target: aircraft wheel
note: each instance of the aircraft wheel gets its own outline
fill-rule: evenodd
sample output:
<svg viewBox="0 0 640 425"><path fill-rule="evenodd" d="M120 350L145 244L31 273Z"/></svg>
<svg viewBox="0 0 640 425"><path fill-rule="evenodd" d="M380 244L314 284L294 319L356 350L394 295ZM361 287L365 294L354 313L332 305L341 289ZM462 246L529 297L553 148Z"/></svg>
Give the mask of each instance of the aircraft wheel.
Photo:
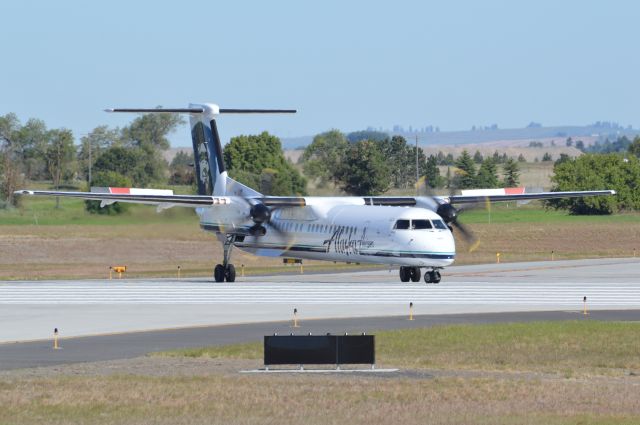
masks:
<svg viewBox="0 0 640 425"><path fill-rule="evenodd" d="M421 269L418 267L412 267L410 270L410 278L412 282L419 282L421 278Z"/></svg>
<svg viewBox="0 0 640 425"><path fill-rule="evenodd" d="M424 279L425 283L430 284L428 283L433 283L433 273L432 271L430 272L426 272L424 276Z"/></svg>
<svg viewBox="0 0 640 425"><path fill-rule="evenodd" d="M236 272L235 268L233 264L228 264L225 271L224 276L227 282L235 282Z"/></svg>
<svg viewBox="0 0 640 425"><path fill-rule="evenodd" d="M442 276L440 276L440 272L438 271L434 271L433 274L434 276L433 283L440 283L440 279L442 279Z"/></svg>
<svg viewBox="0 0 640 425"><path fill-rule="evenodd" d="M214 275L215 281L219 283L224 281L225 275L225 271L224 267L220 264L219 264L215 266L214 271Z"/></svg>
<svg viewBox="0 0 640 425"><path fill-rule="evenodd" d="M400 279L403 282L409 282L410 278L411 278L410 273L410 267L401 266L399 271Z"/></svg>

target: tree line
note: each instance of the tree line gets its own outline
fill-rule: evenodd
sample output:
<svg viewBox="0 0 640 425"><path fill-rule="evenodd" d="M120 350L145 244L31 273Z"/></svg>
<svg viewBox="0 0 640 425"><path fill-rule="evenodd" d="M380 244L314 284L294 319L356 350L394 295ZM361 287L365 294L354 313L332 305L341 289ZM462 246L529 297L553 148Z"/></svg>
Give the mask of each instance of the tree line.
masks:
<svg viewBox="0 0 640 425"><path fill-rule="evenodd" d="M349 194L358 195L373 195L383 193L391 188L404 189L416 186L416 166L418 178L431 188L492 188L502 186L512 187L519 185L519 168L516 160L498 154L484 159L478 151L473 159L466 150L455 160L450 163L456 167L452 175L450 167L446 176L441 176L439 167L443 164L443 152L425 157L423 150L418 150L418 160L416 165L416 147L411 145L401 136L388 137L376 140L363 139L350 143L350 137L335 129L315 136L312 143L304 150L301 160L305 174L321 187L331 183ZM503 177L499 178L497 164L503 164ZM476 170L475 164L480 156L480 168Z"/></svg>
<svg viewBox="0 0 640 425"><path fill-rule="evenodd" d="M78 145L74 144L74 135L70 129L49 129L43 120L33 118L22 124L15 114L10 113L0 117L0 206L16 205L18 199L13 193L28 181L51 180L56 191L65 185L72 185L75 190L78 184L84 184L83 190L89 190L90 186L107 187L142 187L172 185L190 185L195 192L195 184L193 152L178 152L169 165L163 156L170 146L168 135L185 122L179 114L142 114L125 127L115 128L100 126L80 138ZM259 135L234 137L225 148L224 160L231 176L267 194L277 195L306 194L306 180L290 161L286 161L279 138L265 132ZM104 208L99 208L99 202L87 201L88 211L111 214L123 211L124 206L117 203Z"/></svg>
<svg viewBox="0 0 640 425"><path fill-rule="evenodd" d="M269 133L233 137L224 149L224 161L231 177L268 195L306 195L307 177L319 187L333 185L352 195L377 195L392 189L409 189L422 182L431 188L446 188L453 189L511 187L519 185L519 164L524 158L515 159L499 153L485 157L477 150L473 156L465 149L457 158L442 152L428 156L400 136L390 137L382 132L366 131L344 134L336 129L316 135L303 153L298 167L285 158L280 140ZM191 185L195 191L193 153L179 152L169 165L162 155L169 147L168 135L184 122L177 114L142 114L123 128L98 127L80 138L80 143L75 146L73 133L66 128L48 129L44 121L33 118L22 124L14 113L0 116L0 206L14 204L18 201L12 194L27 181L50 180L55 189L84 182L87 189L91 186L129 186L144 187L170 184ZM603 213L640 208L638 157L640 153L640 137L630 140L623 136L614 142L605 142L588 148L594 151L616 151L608 154L586 154L574 159L562 154L554 165L553 190L616 189L618 197L588 198L548 202L547 206L567 209L574 213ZM102 210L96 202L87 202L90 211L113 213L123 210L117 203ZM447 167L444 177L440 172L442 166Z"/></svg>
<svg viewBox="0 0 640 425"><path fill-rule="evenodd" d="M340 188L346 193L356 195L373 195L383 193L392 188L406 189L416 185L416 147L408 144L403 137L397 136L372 139L347 136L338 130L332 130L315 136L312 142L304 151L301 157L304 173L321 188L331 183ZM418 149L418 176L424 176L427 171L427 163L423 151Z"/></svg>

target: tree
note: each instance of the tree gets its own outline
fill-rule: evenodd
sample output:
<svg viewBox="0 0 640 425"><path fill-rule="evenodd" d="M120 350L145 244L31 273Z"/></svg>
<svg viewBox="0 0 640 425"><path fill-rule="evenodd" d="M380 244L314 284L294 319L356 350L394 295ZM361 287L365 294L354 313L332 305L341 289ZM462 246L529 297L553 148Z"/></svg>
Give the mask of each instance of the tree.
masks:
<svg viewBox="0 0 640 425"><path fill-rule="evenodd" d="M95 128L88 134L84 135L80 140L80 145L77 157L78 159L79 170L84 179L90 183L89 178L89 168L94 166L96 160L105 150L119 142L120 136L120 129L111 129L107 126L103 125Z"/></svg>
<svg viewBox="0 0 640 425"><path fill-rule="evenodd" d="M146 171L144 162L146 157L144 153L141 149L129 147L114 145L104 151L96 160L93 167L93 172L114 172L127 178L134 185L138 187L147 185L150 181ZM92 180L92 185L97 185Z"/></svg>
<svg viewBox="0 0 640 425"><path fill-rule="evenodd" d="M430 155L427 159L426 164L426 170L424 175L426 183L429 187L434 188L441 187L443 183L440 175L440 171L437 164L437 159L434 155Z"/></svg>
<svg viewBox="0 0 640 425"><path fill-rule="evenodd" d="M640 136L636 136L633 140L633 142L629 145L628 150L629 153L635 156L640 158Z"/></svg>
<svg viewBox="0 0 640 425"><path fill-rule="evenodd" d="M167 136L185 121L179 114L165 113L148 113L136 118L132 123L121 130L120 142L126 147L137 149L141 155L140 168L137 173L139 179L132 181L137 185L145 186L153 182L166 181L166 177L168 165L161 154L171 146Z"/></svg>
<svg viewBox="0 0 640 425"><path fill-rule="evenodd" d="M526 162L526 159L522 153L520 154L519 155L517 159L518 162Z"/></svg>
<svg viewBox="0 0 640 425"><path fill-rule="evenodd" d="M564 153L561 153L559 159L556 160L554 164L559 164L570 160L571 159L569 155Z"/></svg>
<svg viewBox="0 0 640 425"><path fill-rule="evenodd" d="M386 161L391 173L392 186L396 188L407 188L415 185L416 181L416 150L415 146L410 146L402 136L393 136L392 138L377 142L376 145L381 152ZM424 174L425 158L423 150L418 150L418 160L419 174Z"/></svg>
<svg viewBox="0 0 640 425"><path fill-rule="evenodd" d="M551 155L547 152L544 153L542 160L544 162L548 161L552 161L553 159Z"/></svg>
<svg viewBox="0 0 640 425"><path fill-rule="evenodd" d="M454 179L454 183L457 188L466 189L475 187L476 179L476 172L473 160L465 148L457 159L455 164L457 168Z"/></svg>
<svg viewBox="0 0 640 425"><path fill-rule="evenodd" d="M97 171L92 177L92 183L97 187L131 187L132 183L130 179L114 171ZM125 203L118 202L101 207L101 201L97 201L85 200L85 209L89 212L95 214L115 215L120 214L126 211L129 206Z"/></svg>
<svg viewBox="0 0 640 425"><path fill-rule="evenodd" d="M481 188L493 188L498 187L497 166L491 158L486 158L482 163L477 173L475 186Z"/></svg>
<svg viewBox="0 0 640 425"><path fill-rule="evenodd" d="M266 131L258 135L240 136L232 138L225 147L223 155L225 164L231 177L268 195L306 195L306 180L300 173L285 157L282 149L280 140Z"/></svg>
<svg viewBox="0 0 640 425"><path fill-rule="evenodd" d="M346 140L350 143L356 143L360 141L366 140L377 141L381 141L385 140L389 138L388 134L384 132L369 130L365 130L359 131L349 133L346 137Z"/></svg>
<svg viewBox="0 0 640 425"><path fill-rule="evenodd" d="M479 150L476 150L475 155L474 153L473 159L476 164L480 164L482 163L484 159L482 155Z"/></svg>
<svg viewBox="0 0 640 425"><path fill-rule="evenodd" d="M21 165L25 178L33 180L38 179L46 179L48 175L45 158L45 153L50 136L47 130L46 125L43 120L31 118L18 130L16 140L19 147L19 154Z"/></svg>
<svg viewBox="0 0 640 425"><path fill-rule="evenodd" d="M0 116L0 160L1 158L0 190L3 197L9 205L15 205L16 201L14 194L22 180L20 167L21 161L21 152L18 143L18 132L20 128L19 120L15 114L11 113L4 116Z"/></svg>
<svg viewBox="0 0 640 425"><path fill-rule="evenodd" d="M575 146L578 150L583 151L585 150L585 146L583 141L581 140L579 140L575 142Z"/></svg>
<svg viewBox="0 0 640 425"><path fill-rule="evenodd" d="M566 140L566 145L567 147L571 147L573 145L573 141L571 137L568 137Z"/></svg>
<svg viewBox="0 0 640 425"><path fill-rule="evenodd" d="M519 173L519 166L517 162L512 159L514 158L509 158L503 166L503 177L504 175L503 183L505 187L516 187L520 185L519 178L520 174Z"/></svg>
<svg viewBox="0 0 640 425"><path fill-rule="evenodd" d="M390 187L390 169L383 155L375 142L364 140L351 145L347 151L344 160L341 164L337 174L341 185L344 191L353 195L376 195L385 192Z"/></svg>
<svg viewBox="0 0 640 425"><path fill-rule="evenodd" d="M184 185L191 185L195 184L195 176L193 164L194 164L194 158L192 150L188 153L180 150L173 159L169 167L170 173L169 184Z"/></svg>
<svg viewBox="0 0 640 425"><path fill-rule="evenodd" d="M600 190L607 189L617 190L616 196L589 197L553 200L544 202L548 206L559 209L567 209L573 214L610 214L617 211L640 209L640 187L637 183L640 179L640 159L634 156L627 158L622 154L616 153L609 154L588 154L563 162L554 164L554 174L551 179L554 184L552 191Z"/></svg>
<svg viewBox="0 0 640 425"><path fill-rule="evenodd" d="M71 166L75 158L75 146L72 131L65 129L58 130L50 130L49 133L50 140L47 146L45 156L49 176L52 180L55 189L58 190L63 179L69 179L72 173ZM56 197L56 208L59 208L59 197Z"/></svg>
<svg viewBox="0 0 640 425"><path fill-rule="evenodd" d="M332 130L327 132L319 134L314 137L313 141L304 151L302 155L303 167L305 174L313 179L317 179L321 187L330 181L336 184L335 171L338 167L349 145L343 133L337 130Z"/></svg>

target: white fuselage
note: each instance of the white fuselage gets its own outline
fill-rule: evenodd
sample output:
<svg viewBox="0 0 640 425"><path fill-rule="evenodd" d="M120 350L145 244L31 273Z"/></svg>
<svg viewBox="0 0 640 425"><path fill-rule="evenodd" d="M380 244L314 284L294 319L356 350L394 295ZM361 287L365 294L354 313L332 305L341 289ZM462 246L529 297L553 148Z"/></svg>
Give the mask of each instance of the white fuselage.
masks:
<svg viewBox="0 0 640 425"><path fill-rule="evenodd" d="M451 265L455 258L455 245L452 233L439 216L427 208L364 205L363 198L349 197L332 198L318 197L307 197L305 207L285 208L273 207L271 225L266 225L267 233L262 236L237 236L234 246L251 253L262 256L277 256L332 261L385 264L406 266L439 268ZM202 228L216 233L220 236L249 228L254 224L248 215L246 202L231 197L231 203L236 208L212 207L198 209Z"/></svg>

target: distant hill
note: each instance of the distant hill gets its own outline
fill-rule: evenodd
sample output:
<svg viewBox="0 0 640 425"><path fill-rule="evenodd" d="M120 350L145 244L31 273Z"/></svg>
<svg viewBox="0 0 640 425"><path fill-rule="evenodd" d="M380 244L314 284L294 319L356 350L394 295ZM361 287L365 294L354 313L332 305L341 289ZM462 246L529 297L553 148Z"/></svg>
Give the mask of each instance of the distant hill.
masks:
<svg viewBox="0 0 640 425"><path fill-rule="evenodd" d="M421 144L436 145L457 145L474 144L490 142L507 141L511 142L516 141L555 140L557 145L563 145L566 138L571 137L575 139L584 138L585 145L608 139L613 140L621 136L633 137L640 134L640 129L624 128L615 124L605 123L597 123L592 125L582 126L564 126L546 127L538 126L515 129L501 129L497 128L460 131L418 132L386 131L391 135L400 135L411 141L417 135ZM312 141L313 136L299 136L301 137L282 138L283 149L295 149L308 146Z"/></svg>

